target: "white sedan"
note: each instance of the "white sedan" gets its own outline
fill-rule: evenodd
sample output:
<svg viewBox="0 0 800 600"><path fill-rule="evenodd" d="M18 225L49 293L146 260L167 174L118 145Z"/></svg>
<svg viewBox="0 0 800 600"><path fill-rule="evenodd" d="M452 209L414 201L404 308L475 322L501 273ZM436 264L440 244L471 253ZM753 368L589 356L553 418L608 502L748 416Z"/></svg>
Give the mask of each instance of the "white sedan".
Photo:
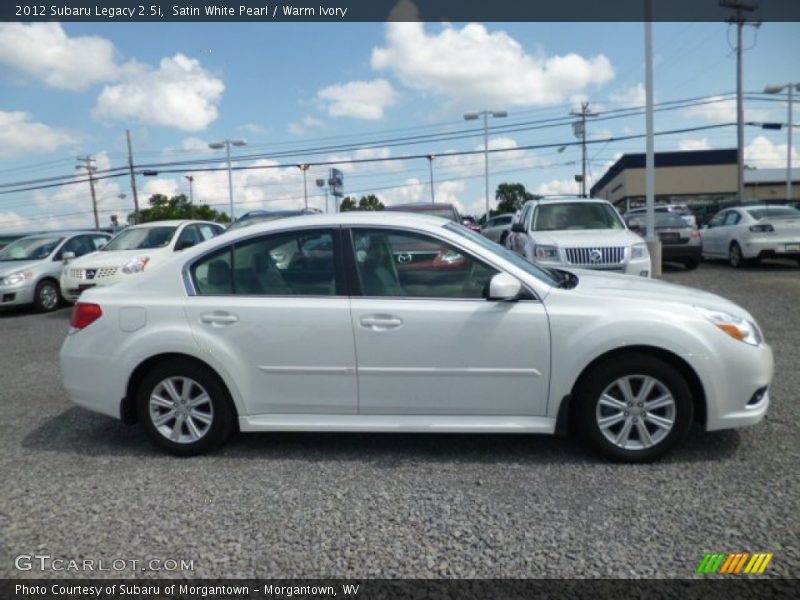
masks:
<svg viewBox="0 0 800 600"><path fill-rule="evenodd" d="M748 262L765 258L791 258L800 261L800 211L790 207L770 205L758 205L729 208L718 212L701 231L703 246L702 254L704 258L718 258L727 259L734 268L745 266Z"/></svg>
<svg viewBox="0 0 800 600"><path fill-rule="evenodd" d="M657 458L681 441L694 421L709 431L759 423L767 412L774 357L753 317L738 305L713 294L639 277L566 269L543 269L460 225L413 214L350 213L282 219L232 232L184 252L136 278L110 287L87 290L74 309L70 331L60 352L64 386L73 402L130 423L138 421L162 449L187 456L212 450L236 431L307 431L547 433L570 431L614 460L641 461Z"/></svg>
<svg viewBox="0 0 800 600"><path fill-rule="evenodd" d="M60 287L63 297L71 302L76 301L84 290L98 286L105 286L119 282L141 272L176 252L199 244L223 232L224 227L214 222L183 220L172 220L148 223L125 228L113 238L99 251L74 259L65 255L65 266L61 274Z"/></svg>

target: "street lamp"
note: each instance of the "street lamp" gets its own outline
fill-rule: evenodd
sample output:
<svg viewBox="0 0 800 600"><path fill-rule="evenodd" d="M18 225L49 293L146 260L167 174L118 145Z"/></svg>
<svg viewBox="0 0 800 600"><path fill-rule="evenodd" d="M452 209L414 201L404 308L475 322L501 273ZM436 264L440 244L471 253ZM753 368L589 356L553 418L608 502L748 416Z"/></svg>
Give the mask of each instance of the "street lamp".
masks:
<svg viewBox="0 0 800 600"><path fill-rule="evenodd" d="M429 162L430 181L430 185L431 203L435 203L434 183L433 174L433 161L436 157L432 154L426 156Z"/></svg>
<svg viewBox="0 0 800 600"><path fill-rule="evenodd" d="M309 164L304 163L302 164L298 164L297 166L303 173L304 192L304 196L305 208L308 209L308 204L307 181L307 172L310 166Z"/></svg>
<svg viewBox="0 0 800 600"><path fill-rule="evenodd" d="M189 196L190 204L194 205L193 204L193 186L194 176L188 175L184 177L189 183L189 192L190 192Z"/></svg>
<svg viewBox="0 0 800 600"><path fill-rule="evenodd" d="M489 155L488 142L488 120L489 116L496 118L502 118L507 116L507 111L496 111L485 110L481 111L464 114L464 120L476 120L483 116L484 132L485 184L486 204L486 219L490 218L489 178L489 164L488 159Z"/></svg>
<svg viewBox="0 0 800 600"><path fill-rule="evenodd" d="M209 148L214 150L225 148L226 150L228 176L229 192L229 206L231 223L235 220L234 210L234 206L232 184L231 153L230 146L244 146L248 143L244 139L230 140L227 139L220 142L210 143Z"/></svg>
<svg viewBox="0 0 800 600"><path fill-rule="evenodd" d="M794 83L781 84L769 85L765 87L764 93L771 94L780 94L786 89L788 94L787 145L787 162L786 189L787 201L792 200L792 150L793 128L793 92L796 88L800 92L800 84Z"/></svg>

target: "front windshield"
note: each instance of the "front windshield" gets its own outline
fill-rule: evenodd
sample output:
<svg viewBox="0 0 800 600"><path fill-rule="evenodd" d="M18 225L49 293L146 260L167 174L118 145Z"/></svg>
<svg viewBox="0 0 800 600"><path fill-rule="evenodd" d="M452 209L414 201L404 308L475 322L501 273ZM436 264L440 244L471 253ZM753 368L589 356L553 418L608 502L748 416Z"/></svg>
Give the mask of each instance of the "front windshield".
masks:
<svg viewBox="0 0 800 600"><path fill-rule="evenodd" d="M779 207L775 208L771 207L766 208L752 209L747 209L747 211L754 219L759 220L766 218L796 218L800 217L800 211L790 207Z"/></svg>
<svg viewBox="0 0 800 600"><path fill-rule="evenodd" d="M534 216L533 231L578 230L604 230L608 229L619 230L626 228L614 209L605 203L574 202L576 203L565 203L543 204L538 207Z"/></svg>
<svg viewBox="0 0 800 600"><path fill-rule="evenodd" d="M31 260L40 260L48 257L63 239L63 237L37 237L17 240L0 250L0 261Z"/></svg>
<svg viewBox="0 0 800 600"><path fill-rule="evenodd" d="M113 238L106 246L102 248L102 251L116 251L159 248L168 246L178 228L175 226L154 226L152 227L143 227L129 228L123 231Z"/></svg>
<svg viewBox="0 0 800 600"><path fill-rule="evenodd" d="M486 250L501 257L527 273L552 286L556 286L560 283L550 272L534 264L493 241L467 228L451 224L443 226L449 231L457 233L462 236L467 238L479 245Z"/></svg>

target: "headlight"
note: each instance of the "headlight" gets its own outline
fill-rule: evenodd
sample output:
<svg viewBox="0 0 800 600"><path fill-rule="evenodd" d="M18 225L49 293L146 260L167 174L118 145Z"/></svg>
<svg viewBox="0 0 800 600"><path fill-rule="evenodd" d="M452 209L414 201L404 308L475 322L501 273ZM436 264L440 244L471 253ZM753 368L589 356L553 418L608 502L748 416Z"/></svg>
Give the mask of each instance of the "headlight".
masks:
<svg viewBox="0 0 800 600"><path fill-rule="evenodd" d="M132 274L142 272L145 268L150 258L146 256L137 256L132 259L121 268L122 272L128 274Z"/></svg>
<svg viewBox="0 0 800 600"><path fill-rule="evenodd" d="M0 285L5 285L12 286L17 285L25 281L33 278L33 272L29 271L17 271L19 272L12 273L0 279Z"/></svg>
<svg viewBox="0 0 800 600"><path fill-rule="evenodd" d="M637 243L632 246L631 255L632 260L644 258L648 256L647 244L643 243Z"/></svg>
<svg viewBox="0 0 800 600"><path fill-rule="evenodd" d="M706 309L697 307L704 316L721 330L735 339L755 346L762 342L763 338L758 328L755 324L748 321L721 311Z"/></svg>
<svg viewBox="0 0 800 600"><path fill-rule="evenodd" d="M558 250L557 246L547 245L536 245L534 249L534 256L536 260L543 261L553 261L557 262L559 259L558 254Z"/></svg>

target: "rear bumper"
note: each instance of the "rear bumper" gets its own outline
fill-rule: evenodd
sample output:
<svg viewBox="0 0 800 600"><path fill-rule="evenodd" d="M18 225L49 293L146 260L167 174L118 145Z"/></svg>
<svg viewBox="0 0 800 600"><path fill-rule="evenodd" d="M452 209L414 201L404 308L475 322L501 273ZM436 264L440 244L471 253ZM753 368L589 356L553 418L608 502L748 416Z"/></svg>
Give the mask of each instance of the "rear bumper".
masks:
<svg viewBox="0 0 800 600"><path fill-rule="evenodd" d="M702 245L690 245L686 244L678 245L662 245L662 260L670 261L671 260L680 261L689 260L700 261L702 254Z"/></svg>
<svg viewBox="0 0 800 600"><path fill-rule="evenodd" d="M800 258L800 239L784 239L752 238L741 245L742 253L745 258Z"/></svg>

